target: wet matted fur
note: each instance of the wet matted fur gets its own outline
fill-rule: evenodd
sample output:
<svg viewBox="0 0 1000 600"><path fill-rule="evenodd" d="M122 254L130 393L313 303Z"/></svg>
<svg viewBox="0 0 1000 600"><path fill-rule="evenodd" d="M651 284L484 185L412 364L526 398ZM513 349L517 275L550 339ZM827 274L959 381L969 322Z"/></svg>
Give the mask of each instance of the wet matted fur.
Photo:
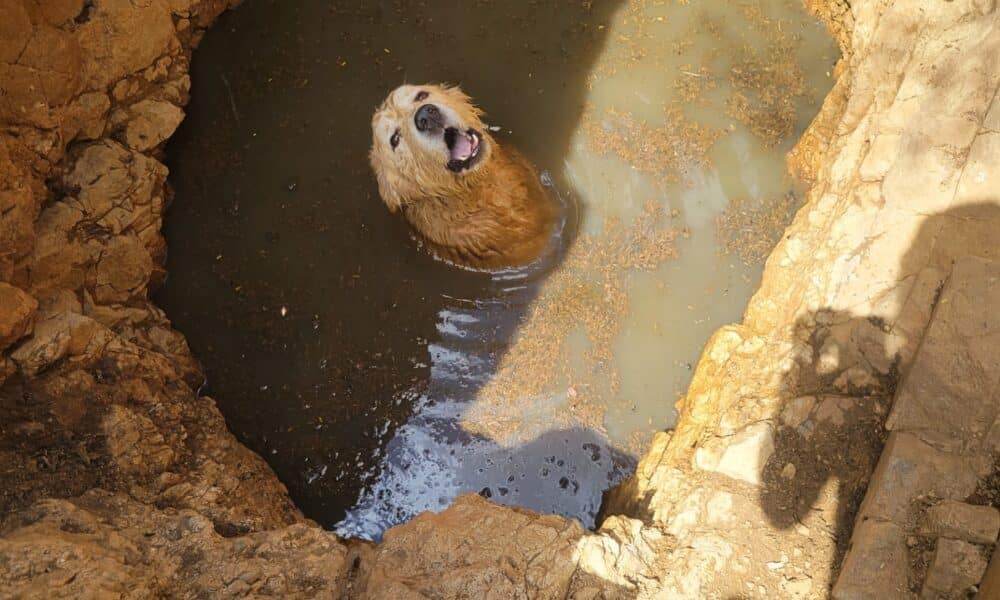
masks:
<svg viewBox="0 0 1000 600"><path fill-rule="evenodd" d="M491 269L528 264L543 253L549 242L557 211L556 206L543 189L535 170L521 154L511 148L498 145L482 122L482 113L459 88L440 85L404 85L392 91L372 119L373 141L369 159L377 178L381 197L390 211L401 211L407 220L439 257L469 267Z"/></svg>

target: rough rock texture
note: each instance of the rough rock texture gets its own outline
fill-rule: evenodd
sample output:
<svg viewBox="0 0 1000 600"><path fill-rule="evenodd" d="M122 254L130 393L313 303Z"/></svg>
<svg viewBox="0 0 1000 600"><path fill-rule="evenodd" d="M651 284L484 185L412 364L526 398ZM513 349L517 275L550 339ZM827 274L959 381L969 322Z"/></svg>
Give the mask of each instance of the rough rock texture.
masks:
<svg viewBox="0 0 1000 600"><path fill-rule="evenodd" d="M182 337L148 299L148 289L161 279L165 246L159 230L167 196L159 148L179 124L189 88L188 54L203 30L229 3L225 0L46 0L0 0L0 353L0 537L0 589L29 597L156 594L156 590L186 589L182 595L216 595L246 589L281 596L348 584L347 547L303 518L265 462L234 440L211 399L195 395L203 378Z"/></svg>
<svg viewBox="0 0 1000 600"><path fill-rule="evenodd" d="M605 512L625 513L673 533L679 547L660 556L665 589L696 572L703 590L753 597L786 597L793 584L808 597L828 597L849 543L854 518L886 432L883 426L900 373L915 373L907 383L925 402L897 404L892 422L920 432L896 435L882 461L916 466L915 479L885 480L937 498L965 499L983 487L984 461L940 452L985 447L993 431L997 398L996 332L981 316L997 306L985 279L959 301L965 304L941 324L965 336L947 343L924 335L940 288L961 256L1000 259L1000 106L996 58L1000 53L1000 13L993 2L927 3L906 0L893 2L816 3L821 14L835 17L845 56L837 70L840 78L791 158L794 167L814 181L808 200L768 260L761 288L748 305L743 324L720 329L706 347L687 395L676 431L655 443L631 482L613 493ZM903 526L879 518L859 525L853 537L859 589L879 580L886 568L908 570L912 544L922 545L925 538L908 539ZM734 551L707 569L691 559L691 540L711 526L704 499L728 493L763 513L759 518L737 519L724 538ZM875 489L866 500L892 517L908 510L909 500ZM938 351L938 361L916 367L913 360L922 341ZM883 598L920 594L922 582L905 582ZM919 416L932 422L921 429L912 425ZM769 552L789 559L761 559Z"/></svg>
<svg viewBox="0 0 1000 600"><path fill-rule="evenodd" d="M913 415L932 415L938 406L891 404L899 374L911 372L941 286L961 256L1000 259L1000 70L1000 14L993 0L819 2L814 8L828 20L844 51L835 88L791 157L795 167L814 182L808 201L768 261L763 282L741 324L719 329L704 351L674 433L658 435L633 480L609 495L602 530L591 534L562 519L494 506L477 497L462 498L441 515L424 515L389 532L381 546L342 542L302 517L266 464L235 441L211 400L195 394L202 376L182 337L148 299L148 290L162 280L161 214L168 200L159 149L180 121L189 86L186 73L190 49L228 0L0 0L0 407L0 590L18 597L87 596L469 598L819 598L829 596L853 531L852 559L870 583L879 581L887 568L907 569L914 551L905 532L937 527L924 579L899 592L948 595L980 577L989 557L972 552L991 531L962 519L963 507L938 508L937 521L893 521L905 509L873 487L865 503L885 516L853 522L885 439L887 414L898 424L882 465L915 450L921 467L941 470L927 481L939 498L962 503L988 492L966 450L995 455L998 428L985 409L995 395L995 330L970 350L985 375L940 390L977 417L958 448L949 413L932 427L913 427ZM1000 582L996 557L983 582L984 591ZM941 382L912 380L914 399ZM947 326L970 335L961 312ZM868 546L880 560L856 560Z"/></svg>
<svg viewBox="0 0 1000 600"><path fill-rule="evenodd" d="M649 548L660 536L643 537L636 523L622 519L620 538L592 536L570 521L492 506L476 496L463 499L444 515L427 515L389 536L376 552L369 543L344 543L301 515L267 464L233 439L212 400L196 394L203 377L183 338L149 300L149 290L164 278L161 218L169 198L161 148L181 121L190 83L187 74L190 49L230 0L0 0L0 591L2 597L399 597L618 597L636 586L625 580L607 581L576 564L634 563L633 546ZM601 540L591 548L583 540Z"/></svg>
<svg viewBox="0 0 1000 600"><path fill-rule="evenodd" d="M997 356L997 336L1000 326L1000 263L967 256L957 260L933 313L931 323L908 370L898 388L886 426L891 432L860 509L851 546L833 593L837 599L873 599L909 593L929 598L960 598L981 581L1000 529L1000 513L992 506L981 506L964 501L995 502L994 489L978 494L982 481L989 480L998 457L995 437L1000 415L996 384L1000 383L1000 361ZM891 564L882 562L882 544L909 547L902 560ZM864 533L869 523L878 523L882 534L878 543ZM881 564L878 573L871 573L870 564Z"/></svg>
<svg viewBox="0 0 1000 600"><path fill-rule="evenodd" d="M158 509L123 496L95 490L71 500L45 500L8 516L0 527L0 553L6 594L28 598L157 597L238 597L249 594L281 597L323 595L349 597L355 589L350 566L356 556L323 530L304 523L267 532L228 537L218 535L211 520L193 510Z"/></svg>
<svg viewBox="0 0 1000 600"><path fill-rule="evenodd" d="M23 291L6 283L0 283L0 350L5 349L32 331L35 313L38 305L34 298Z"/></svg>

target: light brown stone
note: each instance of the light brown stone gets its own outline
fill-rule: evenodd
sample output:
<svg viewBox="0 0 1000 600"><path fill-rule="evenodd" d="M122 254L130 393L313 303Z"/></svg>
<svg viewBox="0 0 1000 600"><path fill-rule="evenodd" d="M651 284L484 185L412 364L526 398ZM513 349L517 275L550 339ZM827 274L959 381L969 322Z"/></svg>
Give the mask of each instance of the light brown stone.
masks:
<svg viewBox="0 0 1000 600"><path fill-rule="evenodd" d="M95 321L81 315L70 313L60 313L37 323L32 337L17 347L10 355L22 373L31 378L66 356L80 355L93 348L91 345L94 341L98 345L107 338L108 333ZM94 338L100 335L103 340Z"/></svg>
<svg viewBox="0 0 1000 600"><path fill-rule="evenodd" d="M1000 529L1000 511L990 506L976 506L952 500L944 500L929 508L925 516L924 531L931 535L961 540L979 544L993 545L997 540Z"/></svg>
<svg viewBox="0 0 1000 600"><path fill-rule="evenodd" d="M988 566L980 585L980 589L978 595L976 596L977 600L992 600L996 598L1000 598L1000 553L994 548L993 556Z"/></svg>
<svg viewBox="0 0 1000 600"><path fill-rule="evenodd" d="M943 538L938 540L932 561L928 569L921 595L925 600L936 600L940 598L958 598L965 597L980 583L987 568L987 561L981 547L962 541Z"/></svg>
<svg viewBox="0 0 1000 600"><path fill-rule="evenodd" d="M915 501L926 498L953 499L964 499L974 491L981 474L977 470L977 466L964 457L943 452L928 445L911 434L893 432L885 446L877 467L872 475L869 487L859 513L862 518L879 519L903 524L910 521Z"/></svg>
<svg viewBox="0 0 1000 600"><path fill-rule="evenodd" d="M764 466L775 450L773 425L765 422L753 424L737 434L720 440L714 445L706 446L696 454L695 464L699 469L715 472L754 485L761 485Z"/></svg>
<svg viewBox="0 0 1000 600"><path fill-rule="evenodd" d="M31 598L174 597L182 595L193 597L355 597L349 563L365 555L345 547L331 534L313 526L301 524L274 531L227 538L217 532L213 522L193 510L157 510L125 496L94 491L74 500L47 500L30 509L8 516L0 526L0 574L5 596Z"/></svg>
<svg viewBox="0 0 1000 600"><path fill-rule="evenodd" d="M511 598L569 598L576 586L604 588L607 595L618 587L593 575L578 574L574 554L585 532L577 523L553 516L541 516L529 511L491 505L477 495L460 496L447 510L439 514L423 513L405 525L388 530L372 558L367 593L369 598L488 598L497 600Z"/></svg>
<svg viewBox="0 0 1000 600"><path fill-rule="evenodd" d="M832 590L832 597L836 600L880 600L888 598L905 598L908 594L908 553L905 541L905 532L898 526L892 523L873 520L866 520L857 524L851 539L851 545L841 568L841 574Z"/></svg>
<svg viewBox="0 0 1000 600"><path fill-rule="evenodd" d="M21 290L6 283L0 282L0 351L4 350L16 341L28 334L33 327L35 311L39 305L33 297Z"/></svg>
<svg viewBox="0 0 1000 600"><path fill-rule="evenodd" d="M1000 413L1000 399L997 395L1000 382L1000 309L1000 263L967 256L957 261L940 298L930 326L911 368L900 385L887 425L888 429L911 432L938 447L959 451L979 451L990 428Z"/></svg>
<svg viewBox="0 0 1000 600"><path fill-rule="evenodd" d="M142 100L129 108L130 115L126 122L124 130L124 140L130 147L140 151L148 151L159 145L171 136L184 118L184 111L169 102L153 100Z"/></svg>

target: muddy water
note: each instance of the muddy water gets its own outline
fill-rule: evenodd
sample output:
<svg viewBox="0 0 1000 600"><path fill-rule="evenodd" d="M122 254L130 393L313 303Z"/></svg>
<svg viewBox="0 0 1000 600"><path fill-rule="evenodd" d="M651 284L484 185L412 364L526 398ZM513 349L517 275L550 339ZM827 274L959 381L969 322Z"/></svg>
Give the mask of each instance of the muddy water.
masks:
<svg viewBox="0 0 1000 600"><path fill-rule="evenodd" d="M831 40L794 2L762 1L724 7L666 2L343 2L247 0L209 32L195 57L190 115L167 151L176 198L167 218L170 278L158 298L206 367L205 393L216 399L234 433L271 463L305 513L343 534L370 538L421 510L441 509L458 493L476 491L497 501L570 516L592 526L602 491L628 474L645 439L674 422L673 407L711 330L740 316L767 251L793 210L799 190L784 175L783 153L819 107L835 57ZM491 275L457 270L426 256L380 201L366 162L371 111L389 89L402 82L457 81L485 108L500 143L516 145L536 163L550 191L568 207L558 253L532 268Z"/></svg>

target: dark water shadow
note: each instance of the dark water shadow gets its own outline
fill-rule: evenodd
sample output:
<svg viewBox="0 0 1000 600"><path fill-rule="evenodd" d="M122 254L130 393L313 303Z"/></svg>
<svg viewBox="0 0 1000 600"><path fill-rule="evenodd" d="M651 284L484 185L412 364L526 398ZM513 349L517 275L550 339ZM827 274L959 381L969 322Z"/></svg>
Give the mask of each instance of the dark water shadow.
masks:
<svg viewBox="0 0 1000 600"><path fill-rule="evenodd" d="M458 83L486 109L488 123L502 127L497 140L517 146L571 198L573 193L560 173L571 136L584 106L587 74L604 44L605 24L620 0L557 3L304 1L250 0L221 18L194 55L189 115L167 149L174 200L165 220L170 278L155 296L203 365L208 380L203 392L215 398L235 436L270 462L303 512L328 527L337 522L379 472L375 463L430 384L443 334L457 316L477 318L479 361L463 364L481 376L464 378L462 395L470 399L502 355L545 270L512 283L446 266L417 248L406 226L382 206L367 161L371 113L388 91L403 82L441 81Z"/></svg>
<svg viewBox="0 0 1000 600"><path fill-rule="evenodd" d="M786 530L801 522L815 509L828 482L836 481L836 517L831 529L837 548L828 567L832 584L850 544L854 523L886 436L884 425L898 382L905 377L908 365L902 364L896 348L902 343L918 344L944 282L957 258L970 255L1000 261L1000 199L988 199L926 217L900 261L900 272L913 281L913 286L901 286L895 301L900 314L866 316L824 309L801 319L795 324L796 338L808 341L814 352L809 365L820 365L824 357L836 356L836 369L801 368L797 377L788 376L779 389L788 390L780 405L785 406L802 397L815 397L815 408L802 422L777 420L774 452L765 465L758 501L773 527ZM875 376L867 381L848 378L846 391L843 378L850 367L858 367ZM795 476L781 473L790 462L796 466Z"/></svg>

